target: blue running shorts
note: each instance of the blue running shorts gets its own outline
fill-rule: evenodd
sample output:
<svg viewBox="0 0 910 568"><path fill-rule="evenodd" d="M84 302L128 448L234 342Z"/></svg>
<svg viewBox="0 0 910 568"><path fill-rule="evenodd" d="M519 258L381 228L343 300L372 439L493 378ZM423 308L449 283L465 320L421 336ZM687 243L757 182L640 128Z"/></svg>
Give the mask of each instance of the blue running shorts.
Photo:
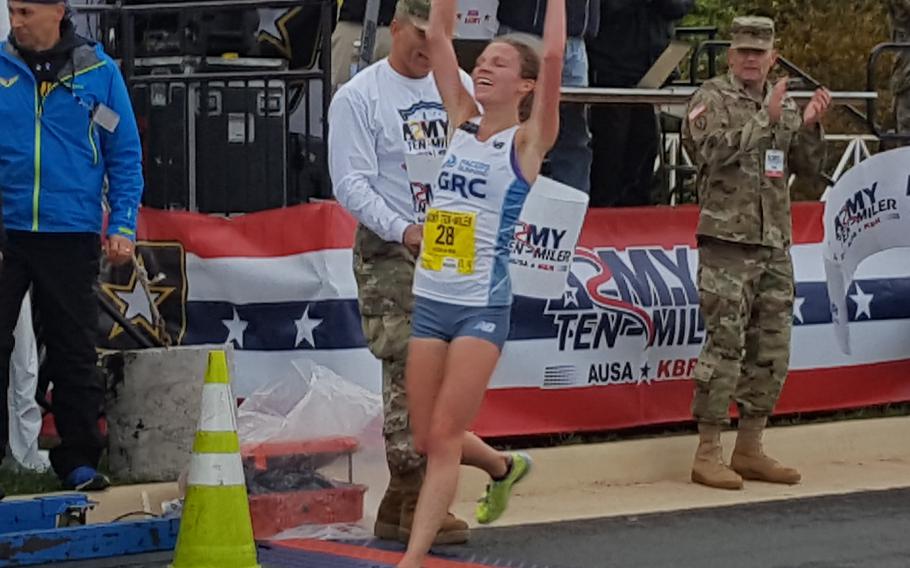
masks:
<svg viewBox="0 0 910 568"><path fill-rule="evenodd" d="M412 337L424 339L437 339L450 342L459 337L473 337L489 341L502 350L509 334L511 306L478 307L444 303L416 296L412 317Z"/></svg>

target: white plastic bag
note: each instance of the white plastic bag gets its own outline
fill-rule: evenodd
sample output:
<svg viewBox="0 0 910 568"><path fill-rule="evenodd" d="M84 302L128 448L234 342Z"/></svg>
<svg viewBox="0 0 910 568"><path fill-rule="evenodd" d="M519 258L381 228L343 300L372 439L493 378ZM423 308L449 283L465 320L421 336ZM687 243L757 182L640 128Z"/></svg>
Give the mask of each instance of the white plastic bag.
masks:
<svg viewBox="0 0 910 568"><path fill-rule="evenodd" d="M292 362L285 376L264 386L245 399L238 411L238 431L245 454L244 462L254 528L258 538L282 539L287 538L370 538L373 515L388 479L382 435L382 401L380 396L340 377L331 370L305 359ZM326 517L342 518L344 522L298 522L293 511L310 508L291 503L309 503L312 495L314 508L331 501L338 505L326 508ZM310 441L337 446L337 439L356 440L356 449L352 455L341 453L313 453L301 450ZM271 456L265 464L261 456L256 466L249 453L258 454L263 444L282 444L282 456ZM363 500L363 514L357 519L349 515L351 500L355 498ZM265 520L261 510L264 505L270 513ZM314 512L307 519L320 516ZM335 516L342 508L347 512Z"/></svg>
<svg viewBox="0 0 910 568"><path fill-rule="evenodd" d="M238 414L238 424L240 439L245 443L270 442L345 436L358 437L369 423L382 415L382 401L380 396L340 377L328 368L316 364L310 360L302 359L292 362L294 373L284 379L272 383L255 392L241 404Z"/></svg>

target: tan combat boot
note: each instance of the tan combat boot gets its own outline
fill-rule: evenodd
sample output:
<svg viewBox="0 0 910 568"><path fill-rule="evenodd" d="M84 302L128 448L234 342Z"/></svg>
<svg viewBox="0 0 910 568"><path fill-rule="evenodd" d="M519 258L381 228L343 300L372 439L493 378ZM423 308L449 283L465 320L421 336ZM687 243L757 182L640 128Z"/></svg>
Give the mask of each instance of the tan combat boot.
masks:
<svg viewBox="0 0 910 568"><path fill-rule="evenodd" d="M800 482L801 474L795 469L783 466L775 460L764 454L762 443L762 433L766 425L767 417L742 417L739 422L737 439L731 461L731 468L746 479L793 485Z"/></svg>
<svg viewBox="0 0 910 568"><path fill-rule="evenodd" d="M374 534L377 538L385 540L397 540L401 518L401 514L404 497L405 480L400 476L392 473L388 487L380 503L374 528Z"/></svg>
<svg viewBox="0 0 910 568"><path fill-rule="evenodd" d="M691 480L696 483L719 489L740 490L743 486L742 477L725 465L720 441L721 425L704 424L700 423L698 427L700 441L696 452L691 474Z"/></svg>
<svg viewBox="0 0 910 568"><path fill-rule="evenodd" d="M448 513L433 543L434 545L463 544L468 543L470 533L468 524L451 513ZM398 540L403 543L407 543L410 538L418 496L415 492L406 496L402 506L401 523L398 532Z"/></svg>

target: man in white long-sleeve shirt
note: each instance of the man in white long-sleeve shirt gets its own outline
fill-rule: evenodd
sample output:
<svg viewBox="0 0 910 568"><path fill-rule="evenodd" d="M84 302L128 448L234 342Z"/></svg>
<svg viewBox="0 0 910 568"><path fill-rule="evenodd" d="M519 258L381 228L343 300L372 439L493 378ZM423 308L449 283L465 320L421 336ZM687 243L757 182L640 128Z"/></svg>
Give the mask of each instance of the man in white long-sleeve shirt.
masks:
<svg viewBox="0 0 910 568"><path fill-rule="evenodd" d="M415 261L422 235L421 218L432 195L425 184L410 183L405 156L442 156L447 146L448 119L431 74L424 31L429 15L430 0L399 0L391 26L392 44L390 55L360 72L338 90L330 107L329 163L336 198L359 222L355 238L354 263L364 333L372 353L382 361L385 445L391 480L376 517L375 536L407 542L426 463L414 449L409 429L404 374L413 305L412 287ZM437 545L467 542L468 524L450 514L437 536ZM470 76L463 74L464 83L470 87Z"/></svg>

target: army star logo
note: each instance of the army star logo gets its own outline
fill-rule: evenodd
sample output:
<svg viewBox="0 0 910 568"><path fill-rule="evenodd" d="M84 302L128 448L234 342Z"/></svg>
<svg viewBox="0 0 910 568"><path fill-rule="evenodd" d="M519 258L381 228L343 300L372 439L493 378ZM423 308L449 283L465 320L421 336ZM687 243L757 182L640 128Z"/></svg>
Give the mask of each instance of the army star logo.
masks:
<svg viewBox="0 0 910 568"><path fill-rule="evenodd" d="M150 300L138 280L137 273L134 269L126 286L107 283L100 284L105 292L114 302L127 320L142 327L152 335L158 335L153 323ZM157 308L177 289L171 286L149 285L149 295ZM125 331L119 324L115 323L112 328L108 339L112 340ZM141 255L137 257L139 264L144 267L146 263Z"/></svg>
<svg viewBox="0 0 910 568"><path fill-rule="evenodd" d="M180 243L160 242L140 242L137 247L137 263L149 272L150 280L160 271L165 277L160 281L150 285L148 296L144 291L136 269L132 265L110 268L102 272L100 284L101 292L123 317L152 337L159 337L153 321L153 307L157 308L167 325L167 331L174 344L180 344L186 331L186 277L185 254ZM101 317L101 333L108 348L123 348L132 344L132 340L121 326L110 318Z"/></svg>
<svg viewBox="0 0 910 568"><path fill-rule="evenodd" d="M12 87L18 80L20 75L16 75L10 78L6 78L0 77L0 84L3 88L7 88Z"/></svg>
<svg viewBox="0 0 910 568"><path fill-rule="evenodd" d="M257 37L258 41L270 43L282 54L290 60L292 57L292 43L290 34L287 28L288 22L300 13L302 9L299 6L288 10L271 24L261 23Z"/></svg>

